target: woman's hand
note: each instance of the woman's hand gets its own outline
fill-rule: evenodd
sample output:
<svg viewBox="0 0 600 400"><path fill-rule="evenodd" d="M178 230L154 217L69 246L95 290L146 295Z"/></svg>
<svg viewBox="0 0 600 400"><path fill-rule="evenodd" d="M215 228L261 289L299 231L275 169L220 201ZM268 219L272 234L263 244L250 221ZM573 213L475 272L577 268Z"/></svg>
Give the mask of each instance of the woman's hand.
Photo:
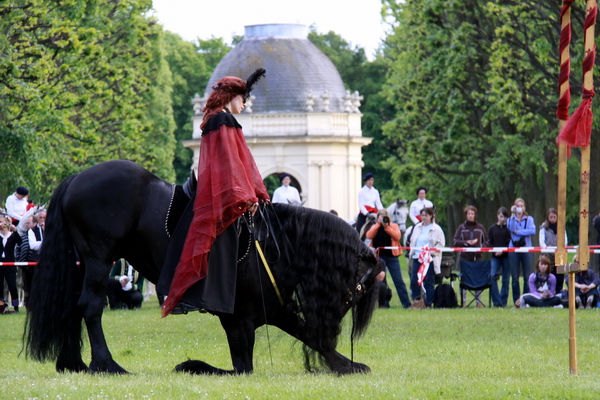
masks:
<svg viewBox="0 0 600 400"><path fill-rule="evenodd" d="M256 202L249 201L246 205L247 211L251 213L251 214L253 217L258 209L260 203Z"/></svg>

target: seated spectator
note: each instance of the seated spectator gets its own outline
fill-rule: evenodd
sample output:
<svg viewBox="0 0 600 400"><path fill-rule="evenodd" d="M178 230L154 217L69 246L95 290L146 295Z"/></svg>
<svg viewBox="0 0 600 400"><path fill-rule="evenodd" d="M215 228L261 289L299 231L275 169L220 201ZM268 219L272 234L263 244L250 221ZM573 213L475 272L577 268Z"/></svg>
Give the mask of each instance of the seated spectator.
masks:
<svg viewBox="0 0 600 400"><path fill-rule="evenodd" d="M0 215L0 262L15 262L15 256L17 248L21 243L21 238L16 231L16 227L12 224L9 215ZM4 281L6 281L11 297L11 303L15 312L19 312L19 307L18 290L16 282L17 272L16 266L1 265L0 268L0 296L4 296ZM5 299L3 303L8 303Z"/></svg>
<svg viewBox="0 0 600 400"><path fill-rule="evenodd" d="M141 308L143 300L143 294L142 294L144 279L125 259L119 259L113 266L110 273L107 286L107 293L109 304L111 310L122 309L132 309Z"/></svg>
<svg viewBox="0 0 600 400"><path fill-rule="evenodd" d="M15 192L11 195L7 197L6 202L6 210L13 224L17 225L21 219L28 209L28 197L29 191L24 187L18 187Z"/></svg>
<svg viewBox="0 0 600 400"><path fill-rule="evenodd" d="M562 306L560 296L556 295L556 276L550 273L550 261L547 256L541 255L536 266L536 271L529 276L529 286L530 292L522 295L519 304L520 308L533 307L545 307Z"/></svg>
<svg viewBox="0 0 600 400"><path fill-rule="evenodd" d="M599 292L598 291L598 287L600 284L600 279L593 270L588 269L588 270L575 273L575 300L578 309L590 309L597 305Z"/></svg>
<svg viewBox="0 0 600 400"><path fill-rule="evenodd" d="M390 216L388 210L384 209L380 209L377 214L377 221L367 232L366 237L371 240L370 246L378 250L379 258L385 263L387 269L391 275L401 303L404 308L409 308L411 305L406 286L403 280L398 257L401 253L401 249L392 250L386 249L378 249L381 247L400 247L399 242L401 235L398 225L391 222ZM388 298L388 304L383 305L389 307L389 299Z"/></svg>

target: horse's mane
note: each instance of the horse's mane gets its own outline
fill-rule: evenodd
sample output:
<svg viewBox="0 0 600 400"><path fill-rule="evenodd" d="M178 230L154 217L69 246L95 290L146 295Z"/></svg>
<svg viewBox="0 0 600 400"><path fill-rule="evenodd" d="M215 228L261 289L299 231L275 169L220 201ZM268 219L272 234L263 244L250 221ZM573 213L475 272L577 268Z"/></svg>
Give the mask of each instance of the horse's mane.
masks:
<svg viewBox="0 0 600 400"><path fill-rule="evenodd" d="M358 265L359 258L373 256L367 246L359 240L358 233L342 219L329 213L307 208L276 204L273 207L277 216L270 216L279 244L278 249L267 241L266 248L270 258L277 256L285 261L286 269L279 269L278 279L282 280L281 284L284 297L292 296L305 323L304 332L314 336L315 342L323 345L323 347L336 346L338 337L341 331L341 321L349 308L348 304L351 300L351 291L359 280ZM304 345L305 367L312 371L318 353Z"/></svg>

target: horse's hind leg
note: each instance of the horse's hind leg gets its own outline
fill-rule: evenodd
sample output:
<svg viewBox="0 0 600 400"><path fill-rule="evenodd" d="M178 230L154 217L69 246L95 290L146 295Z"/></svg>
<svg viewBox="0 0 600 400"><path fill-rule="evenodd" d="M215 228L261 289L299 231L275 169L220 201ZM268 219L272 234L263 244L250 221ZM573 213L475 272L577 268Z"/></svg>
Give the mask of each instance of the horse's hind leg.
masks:
<svg viewBox="0 0 600 400"><path fill-rule="evenodd" d="M86 274L84 280L82 292L79 300L78 307L81 311L85 321L90 341L92 359L89 368L90 372L127 373L127 371L114 361L107 345L103 331L101 319L106 299L106 282L108 278L109 272L108 268L105 264L98 261L85 261L85 268Z"/></svg>
<svg viewBox="0 0 600 400"><path fill-rule="evenodd" d="M68 332L63 339L63 343L56 362L56 368L57 372L87 372L89 369L82 359L81 355L82 345L81 335L82 321L82 317L78 311L73 311L78 314L67 322L70 326L66 327L66 331Z"/></svg>
<svg viewBox="0 0 600 400"><path fill-rule="evenodd" d="M283 312L276 318L272 318L269 323L278 327L287 333L301 341L312 350L318 352L324 362L331 371L338 374L363 373L370 372L370 368L365 364L354 362L337 351L336 352L335 342L331 341L320 341L310 334L306 328L302 326L303 324L299 317L291 311Z"/></svg>

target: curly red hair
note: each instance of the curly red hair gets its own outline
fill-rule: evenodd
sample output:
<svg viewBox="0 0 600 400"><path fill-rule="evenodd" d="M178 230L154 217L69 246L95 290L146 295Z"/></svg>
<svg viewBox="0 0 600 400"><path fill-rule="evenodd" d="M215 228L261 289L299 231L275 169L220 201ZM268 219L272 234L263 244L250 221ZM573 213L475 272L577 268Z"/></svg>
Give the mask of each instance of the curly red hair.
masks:
<svg viewBox="0 0 600 400"><path fill-rule="evenodd" d="M227 76L222 78L212 87L213 91L211 93L203 110L204 116L200 128L203 129L208 120L213 116L222 111L224 107L238 95L244 96L246 92L246 82L239 78L231 76Z"/></svg>

